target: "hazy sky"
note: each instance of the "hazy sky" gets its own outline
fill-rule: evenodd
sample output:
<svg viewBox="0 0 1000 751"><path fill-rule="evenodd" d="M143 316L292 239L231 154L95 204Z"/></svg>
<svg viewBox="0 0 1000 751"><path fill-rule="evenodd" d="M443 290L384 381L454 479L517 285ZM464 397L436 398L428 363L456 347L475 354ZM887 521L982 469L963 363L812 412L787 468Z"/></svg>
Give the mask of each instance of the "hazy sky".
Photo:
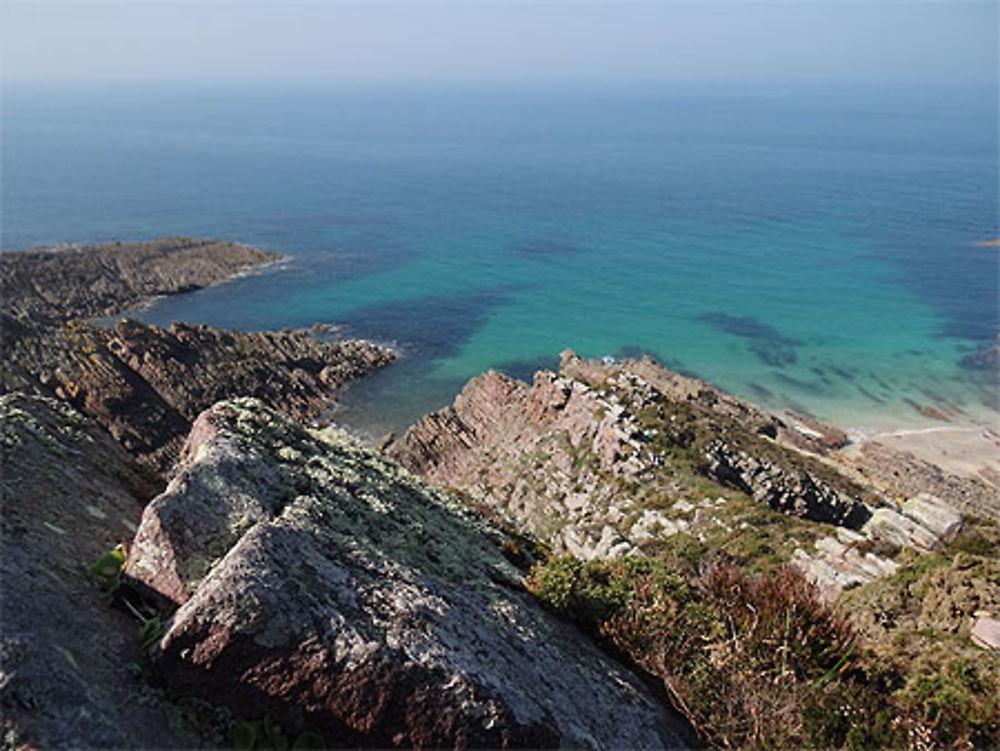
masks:
<svg viewBox="0 0 1000 751"><path fill-rule="evenodd" d="M997 4L991 1L958 0L936 3L913 0L879 3L849 0L833 3L804 0L793 2L626 2L619 0L560 2L489 2L473 0L387 2L207 0L123 0L108 2L89 0L2 0L3 78L9 82L80 80L317 80L342 82L395 81L593 81L814 79L995 80L997 67Z"/></svg>

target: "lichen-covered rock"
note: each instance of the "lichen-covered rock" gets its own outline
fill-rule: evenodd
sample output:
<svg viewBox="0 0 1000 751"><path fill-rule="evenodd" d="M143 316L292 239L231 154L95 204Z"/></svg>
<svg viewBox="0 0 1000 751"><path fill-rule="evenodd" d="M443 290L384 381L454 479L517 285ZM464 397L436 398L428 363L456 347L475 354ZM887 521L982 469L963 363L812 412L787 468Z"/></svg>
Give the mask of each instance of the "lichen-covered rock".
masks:
<svg viewBox="0 0 1000 751"><path fill-rule="evenodd" d="M180 604L161 643L158 663L173 689L227 702L243 716L272 715L292 734L307 729L321 732L327 743L385 746L648 748L685 746L686 728L620 666L608 660L575 629L547 614L522 588L520 573L502 554L503 535L450 496L428 488L389 461L333 431L309 431L250 399L219 403L197 419L177 474L166 491L147 508L134 542L128 573Z"/></svg>
<svg viewBox="0 0 1000 751"><path fill-rule="evenodd" d="M109 599L88 577L88 568L103 554L134 533L142 506L151 491L150 479L133 466L128 456L99 428L60 401L17 394L0 395L0 422L2 426L0 552L3 610L0 620L0 706L3 718L4 747L77 748L193 747L200 744L200 738L182 723L179 711L144 679L138 622L111 607Z"/></svg>
<svg viewBox="0 0 1000 751"><path fill-rule="evenodd" d="M866 536L883 541L900 548L911 547L925 551L930 551L938 548L941 544L940 538L912 519L888 508L880 508L875 510L863 529Z"/></svg>
<svg viewBox="0 0 1000 751"><path fill-rule="evenodd" d="M902 513L931 532L943 542L949 542L959 533L963 525L963 517L940 500L927 493L923 493L905 501L901 506Z"/></svg>

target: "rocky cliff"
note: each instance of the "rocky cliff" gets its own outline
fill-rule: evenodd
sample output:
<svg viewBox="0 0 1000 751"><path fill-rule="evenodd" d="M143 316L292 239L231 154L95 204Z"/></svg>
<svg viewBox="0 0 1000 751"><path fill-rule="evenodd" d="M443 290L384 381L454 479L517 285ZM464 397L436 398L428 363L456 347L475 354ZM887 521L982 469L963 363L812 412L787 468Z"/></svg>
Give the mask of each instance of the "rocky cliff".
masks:
<svg viewBox="0 0 1000 751"><path fill-rule="evenodd" d="M539 371L530 385L492 371L469 382L451 406L424 418L386 449L389 455L438 484L460 489L524 525L555 548L585 558L613 558L647 552L684 540L709 551L729 553L749 565L762 559L793 561L831 592L895 571L892 555L907 546L929 551L953 534L962 519L935 497L901 508L859 474L842 472L831 456L846 441L842 432L802 418L778 419L699 380L677 374L647 359L617 363L584 360L566 351L558 373Z"/></svg>
<svg viewBox="0 0 1000 751"><path fill-rule="evenodd" d="M686 728L621 667L608 660L575 629L549 615L523 590L522 573L504 556L504 536L450 495L431 489L338 432L308 430L251 399L220 403L197 419L171 485L145 511L131 551L127 573L178 606L158 647L158 665L172 689L226 703L243 716L271 715L291 733L320 732L327 743L370 746L483 747L665 748L686 745Z"/></svg>
<svg viewBox="0 0 1000 751"><path fill-rule="evenodd" d="M548 534L564 522L622 521L641 512L645 501L667 498L695 503L705 494L699 479L741 491L776 510L817 521L857 528L868 518L868 491L815 459L782 445L776 438L791 430L782 422L695 379L686 378L646 360L616 364L586 361L565 352L559 373L539 371L530 386L492 371L468 384L451 407L424 418L389 448L389 454L410 468L443 485L459 487L487 496L538 533Z"/></svg>
<svg viewBox="0 0 1000 751"><path fill-rule="evenodd" d="M149 301L156 296L174 294L217 284L257 266L278 260L280 255L245 245L204 239L170 237L136 243L116 243L79 247L42 248L0 253L0 296L5 310L21 319L64 320L116 314Z"/></svg>

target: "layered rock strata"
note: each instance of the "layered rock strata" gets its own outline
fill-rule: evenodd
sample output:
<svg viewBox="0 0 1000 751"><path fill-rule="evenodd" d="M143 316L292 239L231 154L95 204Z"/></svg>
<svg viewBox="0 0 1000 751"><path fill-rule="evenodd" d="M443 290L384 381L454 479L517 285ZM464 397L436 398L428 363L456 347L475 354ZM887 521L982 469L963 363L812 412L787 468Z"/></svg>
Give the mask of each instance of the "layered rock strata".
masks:
<svg viewBox="0 0 1000 751"><path fill-rule="evenodd" d="M531 386L492 371L469 382L451 406L422 419L387 449L390 457L439 484L460 488L487 499L559 547L586 554L601 548L600 538L616 533L625 541L643 535L646 523L634 534L630 528L643 519L644 508L665 498L698 501L703 494L698 478L739 490L776 510L817 521L858 528L869 516L866 491L820 462L779 443L787 424L702 382L676 374L649 360L611 364L582 360L569 351L563 355L559 373L538 371Z"/></svg>
<svg viewBox="0 0 1000 751"><path fill-rule="evenodd" d="M539 371L530 385L492 371L469 382L451 406L423 418L387 449L389 455L436 483L460 489L518 521L556 549L587 559L620 557L651 551L676 534L688 535L709 548L751 557L761 553L794 562L831 597L843 589L890 573L899 568L893 557L904 548L932 551L957 533L963 518L948 503L928 493L899 507L861 474L842 474L837 463L845 434L798 415L781 420L696 379L677 374L647 359L617 363L584 360L566 351L558 373ZM777 532L774 521L753 512L727 489L800 521Z"/></svg>
<svg viewBox="0 0 1000 751"><path fill-rule="evenodd" d="M247 332L221 330L199 325L175 324L165 329L124 319L111 330L80 321L46 327L5 316L0 336L4 358L0 370L0 394L16 390L62 398L106 428L119 443L154 469L165 472L173 462L194 418L203 410L224 397L239 395L258 396L300 420L315 417L328 403L338 386L390 363L394 356L389 348L363 341L337 338L321 331Z"/></svg>
<svg viewBox="0 0 1000 751"><path fill-rule="evenodd" d="M110 599L88 577L88 567L120 541L131 539L139 520L143 501L148 500L149 481L107 434L63 402L11 393L0 397L0 498L0 576L3 592L3 612L0 618L0 694L5 748L188 748L201 744L201 739L182 722L179 711L143 678L143 656L136 620L110 606Z"/></svg>
<svg viewBox="0 0 1000 751"><path fill-rule="evenodd" d="M548 615L521 587L521 572L502 554L504 536L446 493L429 489L391 463L336 432L307 430L252 399L221 402L197 419L174 480L146 510L132 547L128 573L179 606L160 645L158 664L173 690L226 702L243 716L271 715L292 732L319 731L327 744L432 747L491 747L657 748L685 746L685 728L621 667L606 658L571 626Z"/></svg>

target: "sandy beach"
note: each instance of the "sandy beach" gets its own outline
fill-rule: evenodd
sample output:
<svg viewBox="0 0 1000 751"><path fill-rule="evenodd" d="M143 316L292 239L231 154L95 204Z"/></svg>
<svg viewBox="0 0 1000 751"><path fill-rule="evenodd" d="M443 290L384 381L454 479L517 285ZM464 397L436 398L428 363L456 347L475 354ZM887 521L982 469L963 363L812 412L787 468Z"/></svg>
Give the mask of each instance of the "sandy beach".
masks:
<svg viewBox="0 0 1000 751"><path fill-rule="evenodd" d="M867 435L844 450L844 457L849 459L858 456L866 444L878 443L896 451L908 452L918 459L934 464L946 472L966 478L977 478L995 487L1000 499L1000 426L991 426L980 424L961 424L913 429L891 430Z"/></svg>

